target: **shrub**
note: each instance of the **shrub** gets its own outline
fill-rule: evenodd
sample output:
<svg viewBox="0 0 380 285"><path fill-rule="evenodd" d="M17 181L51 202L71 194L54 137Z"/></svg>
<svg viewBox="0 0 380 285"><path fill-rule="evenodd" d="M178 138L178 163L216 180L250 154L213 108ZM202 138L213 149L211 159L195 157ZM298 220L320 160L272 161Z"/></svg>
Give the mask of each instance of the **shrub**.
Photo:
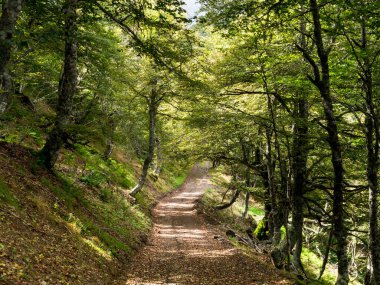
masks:
<svg viewBox="0 0 380 285"><path fill-rule="evenodd" d="M100 172L95 170L91 170L90 173L80 178L80 181L87 184L91 186L98 187L107 180L105 175L104 174Z"/></svg>

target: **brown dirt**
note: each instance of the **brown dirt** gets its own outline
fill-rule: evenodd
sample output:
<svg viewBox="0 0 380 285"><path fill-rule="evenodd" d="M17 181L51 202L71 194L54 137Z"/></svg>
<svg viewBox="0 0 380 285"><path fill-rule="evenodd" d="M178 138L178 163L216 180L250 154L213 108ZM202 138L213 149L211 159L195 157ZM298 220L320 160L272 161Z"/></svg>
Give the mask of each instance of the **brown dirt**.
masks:
<svg viewBox="0 0 380 285"><path fill-rule="evenodd" d="M211 183L207 175L207 168L198 165L194 167L184 185L176 192L162 200L154 210L154 228L148 244L135 256L130 264L124 280L119 280L114 284L136 285L173 284L205 284L210 285L247 284L293 284L283 276L280 272L267 262L265 257L258 255L250 258L240 250L234 247L225 239L215 238L224 235L221 230L207 223L203 217L197 211L197 203L206 189L212 187Z"/></svg>
<svg viewBox="0 0 380 285"><path fill-rule="evenodd" d="M85 243L80 235L73 233L64 220L54 210L54 203L61 203L48 188L40 182L44 179L48 180L57 185L61 184L59 180L53 175L46 171L39 169L37 174L32 171L34 159L30 151L20 146L0 142L0 176L9 187L14 195L18 198L20 205L20 210L0 202L0 285L19 285L44 284L48 285L65 284L107 284L119 274L119 270L122 266L118 260L108 260L99 255L89 246Z"/></svg>

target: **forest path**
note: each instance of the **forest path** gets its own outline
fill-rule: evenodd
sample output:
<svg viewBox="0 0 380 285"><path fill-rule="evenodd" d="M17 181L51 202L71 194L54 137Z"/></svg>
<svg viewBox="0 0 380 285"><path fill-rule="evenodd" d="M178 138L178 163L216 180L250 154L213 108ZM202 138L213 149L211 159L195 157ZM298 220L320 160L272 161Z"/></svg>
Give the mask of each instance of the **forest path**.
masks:
<svg viewBox="0 0 380 285"><path fill-rule="evenodd" d="M207 175L208 170L206 166L196 165L181 188L161 201L154 210L154 228L148 244L135 256L129 265L123 281L119 281L115 284L138 285L168 284L172 285L187 284L227 285L248 284L292 284L284 278L280 276L278 271L271 266L258 259L253 259L245 255L227 242L214 239L215 235L222 234L213 226L208 224L202 216L197 213L196 204L206 189L213 187Z"/></svg>

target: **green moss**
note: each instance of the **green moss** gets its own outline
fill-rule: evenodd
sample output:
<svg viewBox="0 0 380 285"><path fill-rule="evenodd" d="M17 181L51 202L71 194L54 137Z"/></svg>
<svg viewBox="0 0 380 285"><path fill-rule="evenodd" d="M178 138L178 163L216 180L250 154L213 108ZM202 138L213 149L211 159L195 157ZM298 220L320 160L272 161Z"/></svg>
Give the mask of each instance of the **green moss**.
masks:
<svg viewBox="0 0 380 285"><path fill-rule="evenodd" d="M138 206L143 212L148 213L153 206L154 204L154 199L148 192L143 190L138 193L135 198L136 198L137 204Z"/></svg>
<svg viewBox="0 0 380 285"><path fill-rule="evenodd" d="M168 181L173 188L175 189L181 186L185 181L189 171L189 166L187 165L182 165L184 166L178 165L170 164L165 166L163 169L163 173L169 178Z"/></svg>
<svg viewBox="0 0 380 285"><path fill-rule="evenodd" d="M286 235L286 230L285 226L283 226L280 228L281 234L281 240L285 239Z"/></svg>
<svg viewBox="0 0 380 285"><path fill-rule="evenodd" d="M20 206L19 202L13 194L7 185L2 179L0 176L0 201L12 206L18 209Z"/></svg>
<svg viewBox="0 0 380 285"><path fill-rule="evenodd" d="M267 221L264 219L262 219L258 224L254 232L255 237L260 240L267 240L269 236L269 232L266 226Z"/></svg>

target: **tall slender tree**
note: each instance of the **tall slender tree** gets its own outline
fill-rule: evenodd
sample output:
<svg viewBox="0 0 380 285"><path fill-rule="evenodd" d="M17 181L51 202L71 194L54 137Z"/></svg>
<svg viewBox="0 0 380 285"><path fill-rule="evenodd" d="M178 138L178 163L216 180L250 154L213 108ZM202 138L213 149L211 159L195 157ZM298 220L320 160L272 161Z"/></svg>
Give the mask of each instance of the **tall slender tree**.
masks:
<svg viewBox="0 0 380 285"><path fill-rule="evenodd" d="M292 156L293 160L291 165L293 178L292 188L291 203L292 216L287 247L287 251L292 252L295 247L292 259L292 263L296 270L298 270L302 267L301 262L301 256L303 244L304 204L304 200L303 196L306 191L306 178L308 154L308 129L309 107L309 101L307 97L307 92L306 88L301 88L301 90L295 93L293 117L294 121L293 130L293 135ZM300 22L300 31L305 34L306 31L306 22L304 17L301 17ZM303 33L300 38L300 46L306 50L306 38ZM304 13L304 8L302 5L300 11Z"/></svg>
<svg viewBox="0 0 380 285"><path fill-rule="evenodd" d="M334 171L333 202L333 215L334 235L337 241L338 275L336 285L346 285L349 281L347 246L347 230L344 224L344 170L343 165L341 144L340 143L337 122L333 106L330 83L330 76L329 55L332 47L326 45L324 38L324 34L321 23L320 7L317 0L309 0L309 8L312 16L313 30L313 39L315 43L317 51L318 61L315 61L311 53L299 45L297 47L311 66L313 70L314 76L309 78L317 88L321 96L324 114L327 124L326 128L328 135L328 141L331 152L331 159Z"/></svg>
<svg viewBox="0 0 380 285"><path fill-rule="evenodd" d="M162 96L159 96L157 86L157 78L153 78L151 82L152 88L149 96L145 97L148 104L149 114L149 129L148 146L148 150L144 162L142 170L139 181L135 187L131 190L130 194L133 198L139 193L145 184L148 173L149 168L153 160L156 140L155 133L157 114L158 107L162 99Z"/></svg>
<svg viewBox="0 0 380 285"><path fill-rule="evenodd" d="M48 169L52 169L57 160L59 151L67 139L67 132L65 129L70 122L71 113L73 105L73 99L77 89L78 81L78 71L77 67L78 61L78 44L77 11L78 0L66 0L63 8L65 23L64 29L65 41L65 51L63 71L59 84L57 113L53 129L50 132L43 148L40 153L41 158L43 163Z"/></svg>
<svg viewBox="0 0 380 285"><path fill-rule="evenodd" d="M377 25L369 14L376 13L380 8L378 1L367 1L359 0L353 4L361 5L361 9L353 9L352 4L354 3L349 3L347 8L350 12L352 18L347 20L354 21L353 28L347 29L343 23L339 23L341 29L348 43L352 55L356 62L358 75L360 79L364 102L365 107L363 111L365 117L364 130L366 138L367 162L367 172L366 170L369 194L369 262L369 277L365 282L372 285L380 283L380 242L378 218L379 211L378 206L379 185L378 184L379 158L380 136L379 121L380 119L379 100L376 96L374 85L374 67L380 56L379 40L376 35Z"/></svg>
<svg viewBox="0 0 380 285"><path fill-rule="evenodd" d="M11 93L11 80L10 75L7 69L8 64L11 58L12 46L12 40L15 29L16 23L22 8L22 0L6 0L2 2L2 13L0 19L0 83L0 114L5 112L9 104Z"/></svg>

